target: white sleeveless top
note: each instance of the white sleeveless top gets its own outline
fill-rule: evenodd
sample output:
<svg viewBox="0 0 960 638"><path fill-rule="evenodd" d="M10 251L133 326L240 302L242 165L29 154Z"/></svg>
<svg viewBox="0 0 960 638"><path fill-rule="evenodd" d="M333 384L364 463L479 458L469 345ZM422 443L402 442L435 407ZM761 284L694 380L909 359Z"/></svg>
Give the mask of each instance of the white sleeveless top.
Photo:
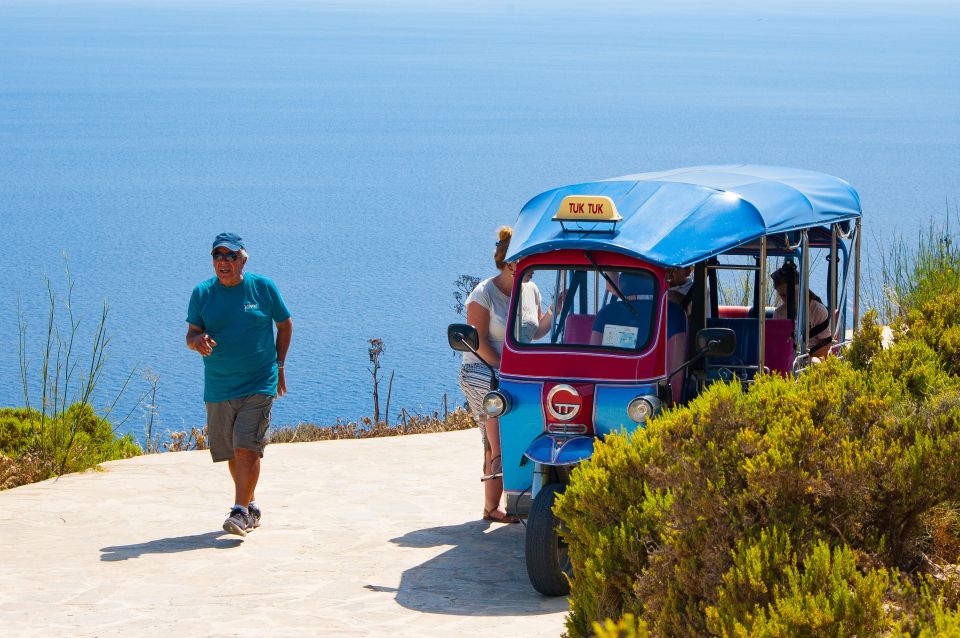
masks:
<svg viewBox="0 0 960 638"><path fill-rule="evenodd" d="M466 304L478 303L489 311L488 342L498 355L502 355L503 345L507 328L506 324L510 299L494 283L495 276L480 282L467 297ZM531 341L539 323L539 312L541 305L541 293L534 282L524 282L522 286L522 316L520 341ZM482 363L479 358L470 352L463 352L463 365Z"/></svg>

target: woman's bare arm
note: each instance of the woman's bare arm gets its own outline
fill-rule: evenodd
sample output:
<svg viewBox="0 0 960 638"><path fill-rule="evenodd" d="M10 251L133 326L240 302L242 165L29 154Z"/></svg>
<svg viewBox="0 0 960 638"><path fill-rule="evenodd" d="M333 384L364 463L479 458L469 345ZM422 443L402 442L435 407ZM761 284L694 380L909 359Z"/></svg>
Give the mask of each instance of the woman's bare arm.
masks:
<svg viewBox="0 0 960 638"><path fill-rule="evenodd" d="M490 313L488 309L476 302L472 302L466 305L467 315L467 323L475 327L478 333L479 341L478 353L482 359L495 368L499 368L500 364L500 357L490 344L489 337L489 333Z"/></svg>

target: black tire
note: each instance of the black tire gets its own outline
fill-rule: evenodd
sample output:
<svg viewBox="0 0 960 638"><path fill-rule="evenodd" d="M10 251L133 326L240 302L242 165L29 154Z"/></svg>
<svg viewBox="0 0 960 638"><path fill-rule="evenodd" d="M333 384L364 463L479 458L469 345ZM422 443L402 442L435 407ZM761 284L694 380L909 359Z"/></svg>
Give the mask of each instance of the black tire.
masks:
<svg viewBox="0 0 960 638"><path fill-rule="evenodd" d="M527 521L525 544L525 553L527 572L532 585L541 594L549 596L564 596L569 594L570 588L568 578L572 573L571 566L566 544L558 533L559 520L553 514L553 506L558 495L564 491L565 486L554 483L543 487L534 500Z"/></svg>

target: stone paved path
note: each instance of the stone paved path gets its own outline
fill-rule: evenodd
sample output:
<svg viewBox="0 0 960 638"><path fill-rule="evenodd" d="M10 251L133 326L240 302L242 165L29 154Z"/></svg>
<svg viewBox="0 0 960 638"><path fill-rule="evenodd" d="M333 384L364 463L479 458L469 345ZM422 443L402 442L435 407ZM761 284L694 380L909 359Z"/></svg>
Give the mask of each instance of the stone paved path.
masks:
<svg viewBox="0 0 960 638"><path fill-rule="evenodd" d="M212 465L206 451L156 455L105 464L102 472L88 472L0 493L0 633L4 636L484 636L560 636L568 601L540 597L528 584L523 561L523 527L481 523L481 487L476 477L481 444L475 431L376 439L275 445L268 448L257 499L264 511L264 525L243 539L223 533L220 528L233 491L224 465Z"/></svg>

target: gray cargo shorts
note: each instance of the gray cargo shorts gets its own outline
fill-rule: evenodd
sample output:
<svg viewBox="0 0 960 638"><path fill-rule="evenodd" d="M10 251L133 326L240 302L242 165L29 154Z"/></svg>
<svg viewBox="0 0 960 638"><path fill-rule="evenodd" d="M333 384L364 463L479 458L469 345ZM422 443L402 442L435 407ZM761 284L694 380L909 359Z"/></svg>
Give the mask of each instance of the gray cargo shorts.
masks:
<svg viewBox="0 0 960 638"><path fill-rule="evenodd" d="M266 394L256 394L220 402L206 403L207 419L207 440L214 463L234 459L234 450L238 448L256 451L262 458L266 440L266 433L269 426L274 397Z"/></svg>

